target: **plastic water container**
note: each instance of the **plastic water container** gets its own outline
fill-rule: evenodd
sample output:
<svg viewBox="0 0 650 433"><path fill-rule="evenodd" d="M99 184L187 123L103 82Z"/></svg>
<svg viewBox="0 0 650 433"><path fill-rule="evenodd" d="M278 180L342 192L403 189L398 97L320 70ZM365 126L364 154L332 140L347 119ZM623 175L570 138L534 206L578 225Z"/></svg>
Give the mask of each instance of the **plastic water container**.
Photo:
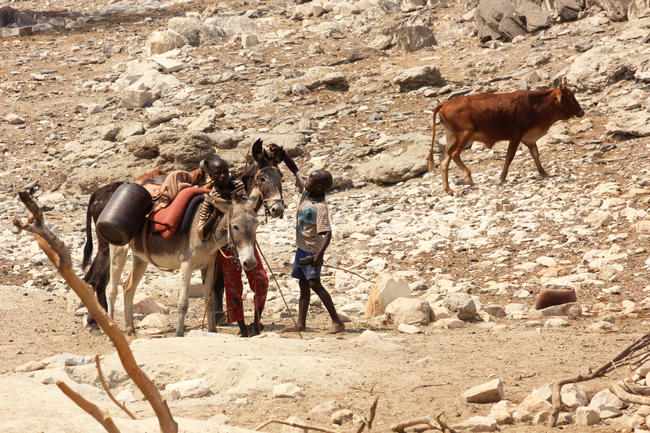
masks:
<svg viewBox="0 0 650 433"><path fill-rule="evenodd" d="M138 184L126 182L118 187L98 218L96 225L98 233L111 244L120 246L125 245L130 241L141 228L146 216L152 208L153 204L152 198L148 191L142 186Z"/></svg>

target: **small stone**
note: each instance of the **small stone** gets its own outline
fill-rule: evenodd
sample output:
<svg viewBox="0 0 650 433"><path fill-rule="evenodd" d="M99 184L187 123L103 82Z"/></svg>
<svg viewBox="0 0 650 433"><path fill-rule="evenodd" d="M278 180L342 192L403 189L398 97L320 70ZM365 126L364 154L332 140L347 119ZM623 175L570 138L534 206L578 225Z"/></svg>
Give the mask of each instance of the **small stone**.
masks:
<svg viewBox="0 0 650 433"><path fill-rule="evenodd" d="M13 113L11 113L6 115L4 119L7 123L16 125L19 124L24 124L25 120L21 117Z"/></svg>
<svg viewBox="0 0 650 433"><path fill-rule="evenodd" d="M553 318L548 320L544 323L544 327L564 327L569 326L569 322L564 319L560 317L556 317L558 318Z"/></svg>
<svg viewBox="0 0 650 433"><path fill-rule="evenodd" d="M498 318L502 318L506 316L506 313L504 309L500 305L494 304L489 304L484 307L484 310L492 316Z"/></svg>
<svg viewBox="0 0 650 433"><path fill-rule="evenodd" d="M272 390L272 397L277 398L293 398L297 397L302 396L301 388L296 385L292 383L285 383L279 384L274 386Z"/></svg>
<svg viewBox="0 0 650 433"><path fill-rule="evenodd" d="M583 390L576 384L567 384L562 387L561 392L561 398L562 402L565 406L573 408L574 407L585 406L588 404L588 400Z"/></svg>
<svg viewBox="0 0 650 433"><path fill-rule="evenodd" d="M582 406L577 408L575 415L575 423L579 425L589 426L592 425L597 424L600 420L599 412L596 410L589 407Z"/></svg>
<svg viewBox="0 0 650 433"><path fill-rule="evenodd" d="M196 398L204 396L210 392L210 386L206 379L200 378L198 379L188 380L166 385L165 391L178 391L180 395L180 398Z"/></svg>
<svg viewBox="0 0 650 433"><path fill-rule="evenodd" d="M471 388L463 393L462 395L466 402L471 403L484 403L497 402L502 400L504 393L503 388L503 384L500 379L496 379Z"/></svg>
<svg viewBox="0 0 650 433"><path fill-rule="evenodd" d="M423 332L416 326L404 323L400 323L397 329L400 332L408 334L417 334Z"/></svg>
<svg viewBox="0 0 650 433"><path fill-rule="evenodd" d="M474 416L460 423L453 426L456 430L475 432L492 432L497 430L497 421L493 418L482 416Z"/></svg>
<svg viewBox="0 0 650 433"><path fill-rule="evenodd" d="M332 413L330 419L333 424L337 425L341 425L344 423L352 420L354 415L353 411L346 409L341 409Z"/></svg>
<svg viewBox="0 0 650 433"><path fill-rule="evenodd" d="M502 400L497 403L493 405L488 416L495 419L499 425L506 424L511 424L513 421L513 414L516 410L517 406L508 400Z"/></svg>
<svg viewBox="0 0 650 433"><path fill-rule="evenodd" d="M169 328L170 324L169 317L165 314L158 313L154 313L148 315L140 322L138 326L143 328L147 328L164 329Z"/></svg>

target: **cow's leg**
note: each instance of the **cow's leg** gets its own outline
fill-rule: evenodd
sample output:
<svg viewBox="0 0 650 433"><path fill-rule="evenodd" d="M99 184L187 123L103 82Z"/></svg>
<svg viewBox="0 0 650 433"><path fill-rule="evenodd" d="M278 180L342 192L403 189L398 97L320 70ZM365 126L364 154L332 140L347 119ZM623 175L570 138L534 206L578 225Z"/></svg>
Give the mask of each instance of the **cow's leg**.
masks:
<svg viewBox="0 0 650 433"><path fill-rule="evenodd" d="M539 157L539 152L535 141L532 143L523 143L527 146L534 161L537 169L541 177L547 177L548 175L543 168Z"/></svg>
<svg viewBox="0 0 650 433"><path fill-rule="evenodd" d="M109 248L110 272L110 281L107 294L108 298L108 314L112 319L114 316L114 306L118 291L118 286L120 282L121 276L126 260L127 248L118 246L111 245Z"/></svg>
<svg viewBox="0 0 650 433"><path fill-rule="evenodd" d="M129 335L135 335L135 329L133 321L133 300L137 287L143 276L147 267L147 262L134 255L133 260L132 269L127 282L124 287L124 312L126 327L126 333Z"/></svg>
<svg viewBox="0 0 650 433"><path fill-rule="evenodd" d="M453 192L449 186L448 179L448 169L450 161L453 159L456 164L464 173L468 183L472 184L473 183L469 169L463 163L460 158L460 154L470 139L472 132L470 131L463 131L463 132L455 134L455 137L451 144L448 144L444 154L444 159L441 160L441 169L443 181L443 189L449 194L453 194Z"/></svg>
<svg viewBox="0 0 650 433"><path fill-rule="evenodd" d="M215 311L215 304L216 304L212 290L214 283L214 274L215 268L214 264L209 264L206 268L202 269L202 276L203 284L202 286L204 299L206 300L207 304L208 330L208 332L217 332L216 328Z"/></svg>
<svg viewBox="0 0 650 433"><path fill-rule="evenodd" d="M510 141L508 147L505 161L503 169L500 178L500 183L504 183L511 163L514 157L518 147L519 143L519 138Z"/></svg>
<svg viewBox="0 0 650 433"><path fill-rule="evenodd" d="M178 324L175 335L181 338L184 334L184 321L188 310L189 302L188 290L190 283L192 271L189 262L186 261L181 264L179 271L179 284L178 307Z"/></svg>

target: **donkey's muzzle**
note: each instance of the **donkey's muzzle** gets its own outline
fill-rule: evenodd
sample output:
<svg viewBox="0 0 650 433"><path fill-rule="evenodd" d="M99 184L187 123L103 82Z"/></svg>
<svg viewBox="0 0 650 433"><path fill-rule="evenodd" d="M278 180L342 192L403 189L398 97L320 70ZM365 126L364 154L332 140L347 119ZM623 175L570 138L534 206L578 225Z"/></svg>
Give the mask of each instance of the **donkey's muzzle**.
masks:
<svg viewBox="0 0 650 433"><path fill-rule="evenodd" d="M250 271L257 267L257 261L255 257L253 257L245 260L243 260L242 265L245 271Z"/></svg>
<svg viewBox="0 0 650 433"><path fill-rule="evenodd" d="M284 204L281 202L277 202L270 206L269 211L272 217L276 218L281 217L283 216L284 210Z"/></svg>

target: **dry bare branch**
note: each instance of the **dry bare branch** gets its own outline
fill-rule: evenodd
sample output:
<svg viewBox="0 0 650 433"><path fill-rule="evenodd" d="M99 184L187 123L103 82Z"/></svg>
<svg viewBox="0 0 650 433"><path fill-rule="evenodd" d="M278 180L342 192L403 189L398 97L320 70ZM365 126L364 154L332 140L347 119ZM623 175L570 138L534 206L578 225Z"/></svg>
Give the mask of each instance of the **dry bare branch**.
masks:
<svg viewBox="0 0 650 433"><path fill-rule="evenodd" d="M42 210L32 196L29 189L24 189L19 192L19 198L32 214L26 224L16 219L13 224L20 229L31 232L34 236L39 246L57 268L62 277L82 301L103 332L108 336L114 345L124 369L141 391L152 407L159 421L160 428L162 433L178 433L178 426L172 416L166 403L153 383L138 366L126 338L114 321L110 319L105 311L98 302L91 287L77 276L71 267L70 249L45 225Z"/></svg>
<svg viewBox="0 0 650 433"><path fill-rule="evenodd" d="M559 413L562 407L561 394L561 389L565 384L582 382L605 376L617 368L624 366L631 366L636 367L640 365L648 359L648 346L650 346L650 332L635 341L618 354L618 355L604 364L596 370L584 375L577 375L577 376L556 381L553 382L552 396L553 412L550 417L548 423L548 427L555 427Z"/></svg>
<svg viewBox="0 0 650 433"><path fill-rule="evenodd" d="M642 395L639 395L626 391L620 383L615 383L610 386L609 390L620 399L628 403L650 406L650 397Z"/></svg>
<svg viewBox="0 0 650 433"><path fill-rule="evenodd" d="M96 355L95 358L96 367L98 372L101 383L105 391L111 400L127 414L130 418L135 420L136 418L126 407L124 404L118 402L111 392L105 380L101 367L99 355Z"/></svg>
<svg viewBox="0 0 650 433"><path fill-rule="evenodd" d="M255 429L255 431L259 431L263 428L270 424L274 423L281 424L304 429L318 431L328 433L340 433L339 431L318 427L306 425L305 424L290 422L282 420L276 419L270 419Z"/></svg>
<svg viewBox="0 0 650 433"><path fill-rule="evenodd" d="M73 390L61 380L57 380L56 384L62 392L82 409L98 421L108 433L120 433L120 431L115 424L107 412L102 410L94 404L90 402Z"/></svg>
<svg viewBox="0 0 650 433"><path fill-rule="evenodd" d="M361 423L361 424L357 430L356 433L362 433L367 426L368 430L372 429L372 424L376 415L377 406L378 404L379 396L377 396L374 401L369 410L370 414L368 419L364 419Z"/></svg>
<svg viewBox="0 0 650 433"><path fill-rule="evenodd" d="M396 424L390 427L390 431L400 433L405 433L405 429L409 427L421 425L424 426L428 426L429 429L433 429L438 430L444 433L457 433L454 429L448 426L444 421L444 414L440 413L434 417L429 416L417 418Z"/></svg>

